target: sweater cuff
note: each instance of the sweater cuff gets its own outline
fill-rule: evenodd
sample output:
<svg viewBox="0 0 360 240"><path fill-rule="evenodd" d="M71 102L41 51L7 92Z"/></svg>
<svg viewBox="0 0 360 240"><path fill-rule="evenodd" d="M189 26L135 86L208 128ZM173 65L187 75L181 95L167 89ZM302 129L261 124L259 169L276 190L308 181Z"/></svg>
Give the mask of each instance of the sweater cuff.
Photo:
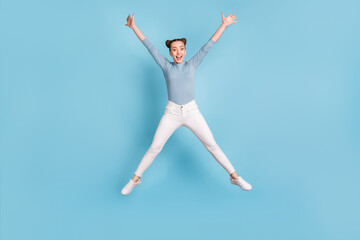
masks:
<svg viewBox="0 0 360 240"><path fill-rule="evenodd" d="M148 46L150 42L149 41L147 37L141 41L145 46Z"/></svg>
<svg viewBox="0 0 360 240"><path fill-rule="evenodd" d="M210 38L208 42L209 46L212 47L216 42Z"/></svg>

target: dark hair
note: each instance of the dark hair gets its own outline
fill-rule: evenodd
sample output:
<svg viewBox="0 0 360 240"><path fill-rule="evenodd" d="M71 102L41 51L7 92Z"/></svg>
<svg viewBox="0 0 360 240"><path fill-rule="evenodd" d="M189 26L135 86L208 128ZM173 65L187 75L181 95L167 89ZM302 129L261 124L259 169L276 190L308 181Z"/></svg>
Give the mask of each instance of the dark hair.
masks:
<svg viewBox="0 0 360 240"><path fill-rule="evenodd" d="M180 39L166 40L165 45L166 43L166 45L169 49L170 52L171 48L171 44L176 41L181 41L185 44L183 45L186 46L186 42L187 42L186 38L182 38ZM186 50L186 47L185 48Z"/></svg>

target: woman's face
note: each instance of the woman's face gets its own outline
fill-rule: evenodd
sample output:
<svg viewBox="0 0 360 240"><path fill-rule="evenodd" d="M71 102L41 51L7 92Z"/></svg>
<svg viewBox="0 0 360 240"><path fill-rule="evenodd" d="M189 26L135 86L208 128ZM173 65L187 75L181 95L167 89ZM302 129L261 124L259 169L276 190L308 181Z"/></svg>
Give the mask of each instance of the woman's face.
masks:
<svg viewBox="0 0 360 240"><path fill-rule="evenodd" d="M183 63L183 60L186 54L186 50L183 42L181 41L175 41L173 42L172 42L170 51L169 52L171 57L172 55L174 62L175 63Z"/></svg>

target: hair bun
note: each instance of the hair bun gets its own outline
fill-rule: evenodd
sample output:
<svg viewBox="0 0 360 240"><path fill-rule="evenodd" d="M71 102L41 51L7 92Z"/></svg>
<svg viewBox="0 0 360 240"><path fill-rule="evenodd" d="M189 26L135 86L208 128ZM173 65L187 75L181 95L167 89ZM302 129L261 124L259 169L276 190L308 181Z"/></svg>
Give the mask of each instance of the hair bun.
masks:
<svg viewBox="0 0 360 240"><path fill-rule="evenodd" d="M180 39L167 40L166 39L165 44L169 49L170 50L172 42L176 41L180 41L179 40L183 42L185 47L187 41L186 38L182 38ZM186 47L185 48L186 50Z"/></svg>
<svg viewBox="0 0 360 240"><path fill-rule="evenodd" d="M166 45L170 50L171 44L172 41L168 40L167 39L165 43Z"/></svg>

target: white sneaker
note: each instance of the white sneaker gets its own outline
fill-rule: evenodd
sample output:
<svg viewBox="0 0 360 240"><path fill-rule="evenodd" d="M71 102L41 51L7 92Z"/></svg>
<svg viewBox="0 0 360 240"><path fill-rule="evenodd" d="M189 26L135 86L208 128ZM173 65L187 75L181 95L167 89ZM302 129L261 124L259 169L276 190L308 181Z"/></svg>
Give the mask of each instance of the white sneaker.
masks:
<svg viewBox="0 0 360 240"><path fill-rule="evenodd" d="M252 186L248 183L240 176L239 176L237 180L236 178L236 180L230 177L230 181L231 183L239 186L244 190L248 191L252 189Z"/></svg>
<svg viewBox="0 0 360 240"><path fill-rule="evenodd" d="M121 193L122 195L126 195L130 193L133 189L134 187L139 185L141 183L141 179L140 179L136 182L134 182L131 178L130 180L125 186L122 190Z"/></svg>

